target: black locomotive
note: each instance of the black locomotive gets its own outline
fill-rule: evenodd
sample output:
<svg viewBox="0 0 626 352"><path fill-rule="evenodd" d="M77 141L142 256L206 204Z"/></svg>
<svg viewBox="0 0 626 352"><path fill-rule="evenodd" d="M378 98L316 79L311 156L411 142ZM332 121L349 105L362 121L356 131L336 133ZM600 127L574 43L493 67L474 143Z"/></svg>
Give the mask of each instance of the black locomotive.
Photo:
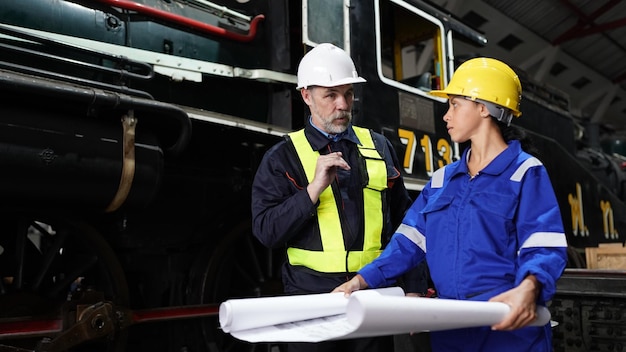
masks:
<svg viewBox="0 0 626 352"><path fill-rule="evenodd" d="M450 142L441 118L446 108L445 101L427 96L427 91L445 86L458 62L453 58L453 36L481 45L488 39L428 3L415 0L363 0L341 1L305 0L3 0L0 5L0 302L0 351L120 351L124 350L191 351L269 350L272 346L246 345L219 332L215 306L227 298L257 296L281 293L278 270L280 255L259 245L250 234L250 184L260 158L283 134L303 126L307 113L295 88L297 62L308 49L320 42L331 42L349 51L367 84L356 86L355 122L386 134L398 151L408 189L417 194L436 169L459 158L463 146ZM559 198L571 249L570 268L585 268L584 248L604 243L621 243L626 232L626 175L609 156L583 149L576 135L580 128L562 103L563 97L550 94L529 80L524 80L523 117L518 122L535 137ZM606 299L601 307L580 293L586 290L573 270L574 281L552 307L554 315L568 321L555 334L556 345L582 349L622 342L606 332L606 324L591 334L582 315L594 311L623 313L626 299L605 286L594 293Z"/></svg>

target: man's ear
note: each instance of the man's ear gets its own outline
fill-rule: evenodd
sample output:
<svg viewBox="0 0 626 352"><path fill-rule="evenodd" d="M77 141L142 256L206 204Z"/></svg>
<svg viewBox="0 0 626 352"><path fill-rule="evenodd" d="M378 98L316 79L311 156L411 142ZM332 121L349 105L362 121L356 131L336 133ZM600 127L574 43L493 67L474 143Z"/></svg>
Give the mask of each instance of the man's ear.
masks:
<svg viewBox="0 0 626 352"><path fill-rule="evenodd" d="M303 87L300 91L303 101L308 105L312 104L311 103L311 90L304 88Z"/></svg>

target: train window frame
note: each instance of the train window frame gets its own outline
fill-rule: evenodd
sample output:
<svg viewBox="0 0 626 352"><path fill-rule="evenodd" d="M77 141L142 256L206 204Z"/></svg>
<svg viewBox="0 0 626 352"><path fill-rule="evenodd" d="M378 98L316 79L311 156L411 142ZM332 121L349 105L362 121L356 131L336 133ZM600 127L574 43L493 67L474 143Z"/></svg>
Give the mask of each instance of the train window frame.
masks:
<svg viewBox="0 0 626 352"><path fill-rule="evenodd" d="M432 96L427 93L434 88L443 89L447 84L449 80L449 76L453 69L452 60L450 58L452 54L450 41L451 39L451 34L445 27L441 21L427 13L401 0L374 0L375 12L376 40L376 57L377 73L380 80L384 83L393 87L437 101L443 102L447 99ZM432 43L433 47L437 45L436 50L438 50L438 60L431 60L439 63L439 87L433 88L431 84L431 90L422 89L393 78L388 77L385 73L383 49L383 27L381 9L383 2L402 8L423 21L433 25L437 31Z"/></svg>
<svg viewBox="0 0 626 352"><path fill-rule="evenodd" d="M331 43L341 48L350 54L350 22L349 18L350 0L344 0L340 2L330 1L331 5L341 6L343 10L339 18L342 23L331 26L319 26L314 20L322 18L329 19L328 14L334 12L329 10L326 5L322 11L316 11L319 7L315 6L321 4L328 5L328 0L302 0L302 40L304 44L314 47L321 43L326 42ZM324 33L319 30L322 28L342 28L342 33L335 38L322 38L321 41L319 37L324 37ZM309 16L314 13L317 16Z"/></svg>

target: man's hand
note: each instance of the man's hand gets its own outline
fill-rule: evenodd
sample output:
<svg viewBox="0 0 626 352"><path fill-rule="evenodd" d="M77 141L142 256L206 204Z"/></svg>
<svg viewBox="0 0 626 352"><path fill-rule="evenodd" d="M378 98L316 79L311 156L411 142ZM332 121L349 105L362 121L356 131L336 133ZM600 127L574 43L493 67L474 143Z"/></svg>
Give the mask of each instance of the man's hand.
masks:
<svg viewBox="0 0 626 352"><path fill-rule="evenodd" d="M318 200L320 195L333 181L336 178L337 168L341 168L345 170L350 170L350 166L348 164L343 158L341 152L335 152L324 155L320 155L317 161L314 178L307 187L307 191L311 200L315 204Z"/></svg>

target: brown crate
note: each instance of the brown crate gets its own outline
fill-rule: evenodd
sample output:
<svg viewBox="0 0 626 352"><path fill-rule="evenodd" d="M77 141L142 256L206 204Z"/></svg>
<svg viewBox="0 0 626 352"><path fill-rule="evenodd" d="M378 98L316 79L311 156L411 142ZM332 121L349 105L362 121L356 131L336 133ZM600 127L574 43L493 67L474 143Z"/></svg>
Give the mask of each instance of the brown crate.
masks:
<svg viewBox="0 0 626 352"><path fill-rule="evenodd" d="M622 269L626 270L626 247L624 247L618 243L619 244L603 245L599 247L589 247L585 248L586 260L588 269Z"/></svg>

